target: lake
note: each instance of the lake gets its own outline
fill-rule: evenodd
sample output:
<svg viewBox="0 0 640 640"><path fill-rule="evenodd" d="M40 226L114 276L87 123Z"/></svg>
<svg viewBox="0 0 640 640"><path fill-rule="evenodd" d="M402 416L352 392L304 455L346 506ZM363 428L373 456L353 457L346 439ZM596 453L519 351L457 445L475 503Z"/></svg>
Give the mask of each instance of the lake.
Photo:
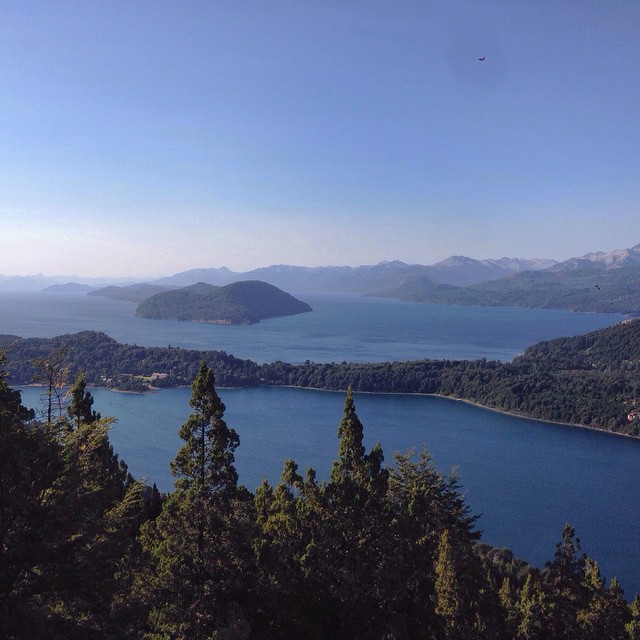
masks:
<svg viewBox="0 0 640 640"><path fill-rule="evenodd" d="M118 341L145 346L177 346L185 348L222 350L241 358L247 358L261 363L279 360L296 364L309 360L317 362L372 362L429 358L510 360L531 344L556 337L583 334L621 321L623 316L612 314L573 313L568 311L494 307L469 307L407 303L386 299L334 294L298 293L294 295L313 306L314 312L287 317L270 319L254 325L234 326L135 318L135 304L87 296L82 293L0 292L0 333L31 337L48 337L90 329L104 332Z"/></svg>
<svg viewBox="0 0 640 640"><path fill-rule="evenodd" d="M617 575L629 595L640 588L640 519L636 510L640 499L640 442L633 439L506 415L438 397L376 394L355 394L356 408L364 427L367 450L378 440L384 448L386 462L391 464L394 452L428 447L438 468L446 474L456 465L467 502L480 517L478 525L486 542L511 548L517 555L539 566L551 559L565 521L575 526L586 553L597 559L605 576ZM241 482L253 491L266 476L272 484L278 481L284 459L296 459L302 472L311 465L321 478L327 478L337 453L337 426L343 414L344 393L270 387L253 389L220 389L227 423L239 432L241 443L235 455ZM168 468L182 442L176 433L189 414L190 389L162 390L151 394L128 394L94 388L95 408L104 414L119 417L110 434L115 450L125 459L134 475L156 482L161 490L171 490L173 481ZM34 407L40 406L40 388L22 388L24 403Z"/></svg>
<svg viewBox="0 0 640 640"><path fill-rule="evenodd" d="M617 575L629 596L640 589L640 519L636 510L640 499L640 442L616 436L509 416L442 398L377 394L356 394L356 407L364 426L367 447L380 440L389 464L393 453L426 445L443 473L456 465L466 498L474 512L481 514L478 525L486 542L511 548L517 555L539 566L551 559L565 520L575 526L585 552L597 559L605 576ZM267 321L247 328L135 319L132 305L72 294L0 294L0 333L47 336L87 329L103 330L114 338L132 343L220 349L259 361L356 361L397 360L426 357L510 359L528 345L545 338L583 333L618 322L621 317L542 310L429 306L349 296L297 295L317 309L313 313ZM337 427L342 415L344 394L283 388L219 389L227 408L226 421L239 432L241 443L236 456L241 482L253 490L265 476L276 483L284 458L295 458L302 470L311 465L325 478L337 451ZM145 476L166 491L173 485L167 466L181 444L176 432L189 413L189 389L171 389L141 396L94 389L97 411L119 417L111 435L115 448L136 476ZM40 389L24 389L25 403L38 406Z"/></svg>

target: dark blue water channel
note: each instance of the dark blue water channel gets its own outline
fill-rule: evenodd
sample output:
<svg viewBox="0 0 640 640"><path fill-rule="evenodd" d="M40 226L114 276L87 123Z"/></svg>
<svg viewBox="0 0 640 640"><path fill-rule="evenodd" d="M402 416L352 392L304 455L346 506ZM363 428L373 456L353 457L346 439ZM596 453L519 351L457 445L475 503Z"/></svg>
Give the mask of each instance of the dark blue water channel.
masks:
<svg viewBox="0 0 640 640"><path fill-rule="evenodd" d="M356 407L364 426L367 449L379 440L385 452L386 462L393 463L393 452L428 447L438 468L447 474L455 465L467 500L473 511L481 516L478 523L485 541L510 548L519 556L539 566L551 558L565 521L575 526L586 553L597 559L605 576L616 575L629 595L640 588L640 519L637 508L640 501L640 442L623 437L505 415L460 402L429 396L356 394ZM254 491L264 477L276 483L285 458L294 458L302 470L311 465L325 479L337 454L337 426L342 415L344 394L286 388L220 389L220 394L227 407L226 422L237 430L242 442L235 455L241 482ZM189 413L189 389L173 389L145 395L127 394L95 389L96 406L103 414L120 417L110 433L114 446L136 476L155 481L162 490L170 490L173 482L168 465L182 443L176 433ZM23 391L27 404L38 405L41 390L28 388Z"/></svg>

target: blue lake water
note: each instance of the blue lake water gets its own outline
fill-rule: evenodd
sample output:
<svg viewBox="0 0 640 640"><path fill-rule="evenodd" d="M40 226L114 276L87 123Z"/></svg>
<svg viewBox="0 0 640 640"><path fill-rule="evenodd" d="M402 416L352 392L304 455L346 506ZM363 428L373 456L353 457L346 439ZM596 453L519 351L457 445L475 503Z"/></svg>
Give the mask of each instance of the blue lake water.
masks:
<svg viewBox="0 0 640 640"><path fill-rule="evenodd" d="M622 437L509 416L451 400L428 396L356 394L356 409L364 425L367 449L379 440L389 464L395 452L428 447L438 468L446 474L456 465L468 504L480 517L478 524L486 541L510 548L519 556L539 566L551 558L565 521L575 526L586 553L598 560L605 576L617 575L629 595L640 588L640 519L636 508L640 501L640 442ZM312 465L322 479L327 477L337 453L337 427L342 415L345 394L287 388L262 388L254 389L220 389L227 423L238 431L242 442L235 455L241 482L253 491L266 476L272 484L278 481L284 459L293 458L303 470ZM136 477L145 477L166 492L174 485L168 468L182 442L176 433L189 414L190 389L181 388L140 395L94 389L95 406L102 414L119 417L111 432L111 440ZM31 387L22 389L24 403L39 407L41 390Z"/></svg>
<svg viewBox="0 0 640 640"><path fill-rule="evenodd" d="M75 293L18 293L0 292L0 333L31 337L47 337L89 329L101 331L122 342L147 346L177 346L185 348L222 350L241 358L248 358L261 363L279 360L299 364L307 359L317 362L371 362L429 358L510 360L530 345L549 338L586 333L618 322L623 316L550 310L492 307L468 307L404 303L391 300L344 295L300 293L296 296L313 306L314 312L289 317L270 319L250 326L233 326L141 319L134 316L136 304L109 300Z"/></svg>
<svg viewBox="0 0 640 640"><path fill-rule="evenodd" d="M367 447L380 440L389 463L393 453L426 445L443 473L456 464L468 504L481 516L478 525L486 542L509 547L519 556L540 566L551 557L566 520L575 526L585 552L598 560L605 576L618 575L628 595L640 589L640 441L503 415L459 402L430 397L357 394L357 411L364 425ZM102 330L118 340L139 344L221 349L259 361L371 361L419 358L511 358L530 344L555 336L580 334L617 322L621 317L540 310L426 306L348 296L298 295L314 307L314 313L268 321L247 328L134 319L134 305L73 294L0 294L0 333L45 337L85 329ZM242 437L236 457L241 482L253 490L265 476L276 483L284 458L294 458L303 470L312 465L325 478L337 451L336 429L342 414L343 394L290 389L219 389L227 408L225 417ZM144 395L127 394L95 389L97 411L118 417L111 434L114 447L137 477L144 476L166 491L173 485L168 466L181 444L176 432L189 414L189 389L172 389ZM36 387L22 390L26 404L38 406L40 391Z"/></svg>

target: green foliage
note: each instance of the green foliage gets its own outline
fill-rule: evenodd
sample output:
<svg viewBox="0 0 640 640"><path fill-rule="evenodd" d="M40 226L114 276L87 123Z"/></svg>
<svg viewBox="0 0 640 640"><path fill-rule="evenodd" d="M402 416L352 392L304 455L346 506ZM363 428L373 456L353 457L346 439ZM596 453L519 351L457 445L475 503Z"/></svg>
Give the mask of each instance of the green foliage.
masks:
<svg viewBox="0 0 640 640"><path fill-rule="evenodd" d="M132 481L124 465L119 462L107 440L109 420L98 420L91 424L81 424L77 429L63 428L56 422L39 422L34 419L34 413L21 406L19 393L7 388L5 372L0 372L0 638L110 638L119 636L120 620L114 613L117 602L123 602L122 594L127 588L120 568L134 542L134 533L140 518L140 486Z"/></svg>
<svg viewBox="0 0 640 640"><path fill-rule="evenodd" d="M516 628L515 637L519 640L545 640L552 637L550 629L552 612L555 608L555 604L550 601L537 576L530 574L520 592L515 608L515 620ZM579 636L566 636L570 638Z"/></svg>
<svg viewBox="0 0 640 640"><path fill-rule="evenodd" d="M573 338L562 338L536 344L510 363L483 360L469 361L430 360L368 364L314 364L292 365L281 362L261 365L216 351L197 351L169 348L148 348L119 344L104 334L87 332L45 340L0 337L0 345L11 345L9 362L14 383L30 383L39 370L32 363L35 359L46 360L62 348L67 350L66 361L72 375L85 370L88 384L141 391L153 386L172 386L191 383L198 373L200 362L205 361L221 386L285 385L339 390L351 387L355 391L434 394L471 401L489 407L539 419L570 423L640 437L640 320L629 320L615 326Z"/></svg>
<svg viewBox="0 0 640 640"><path fill-rule="evenodd" d="M11 379L14 384L28 384L34 381L43 382L40 361L51 362L62 349L64 356L60 361L67 369L67 377L73 378L82 372L88 385L135 391L147 391L151 387L169 387L191 384L197 375L201 362L205 361L214 372L219 383L226 386L239 386L256 385L260 383L260 367L251 361L239 359L220 351L199 351L168 347L143 347L118 343L102 332L84 331L74 334L68 334L49 339L31 338L25 339L0 335L0 349L6 347Z"/></svg>
<svg viewBox="0 0 640 640"><path fill-rule="evenodd" d="M291 315L311 311L309 305L298 300L289 294L272 285L258 281L244 281L230 284L222 287L201 283L175 290L156 294L142 301L136 311L136 315L146 318L183 320L227 324L253 324L263 319Z"/></svg>
<svg viewBox="0 0 640 640"><path fill-rule="evenodd" d="M75 382L69 390L67 395L70 399L70 403L67 409L68 416L74 420L76 428L80 428L81 424L92 424L101 418L100 414L92 410L94 400L91 393L86 390L86 385L85 374L82 372L77 375Z"/></svg>
<svg viewBox="0 0 640 640"><path fill-rule="evenodd" d="M357 638L362 640L395 639L577 640L637 638L640 634L640 599L627 603L615 577L607 588L595 561L579 554L580 544L571 525L566 525L552 561L541 572L514 558L512 552L480 543L474 515L468 510L455 473L446 478L436 469L428 452L397 454L393 467L385 469L380 445L366 453L353 393L349 389L338 431L338 455L328 482L318 483L312 468L302 477L294 460L285 461L280 482L274 488L265 480L253 495L239 485L233 459L240 438L224 421L225 408L216 391L213 370L202 362L192 386L192 414L179 431L184 443L174 460L175 490L167 496L135 483L108 443L109 419L97 418L81 375L77 380L72 425L64 420L38 421L7 383L0 365L0 638L179 639L243 638L248 640Z"/></svg>
<svg viewBox="0 0 640 640"><path fill-rule="evenodd" d="M438 549L438 557L435 566L435 592L436 602L435 613L443 619L447 636L452 636L460 626L460 620L463 614L460 600L459 589L453 557L453 551L448 539L448 533L446 529L441 533Z"/></svg>
<svg viewBox="0 0 640 640"><path fill-rule="evenodd" d="M215 390L213 373L203 362L192 386L191 405L195 411L180 429L180 436L185 442L172 464L172 472L177 476L176 489L165 502L159 515L142 528L141 543L149 562L136 586L138 597L147 605L149 637L173 637L206 638L243 619L236 616L245 598L251 574L250 530L251 526L251 496L238 487L233 453L240 442L236 432L228 427L223 418L224 406Z"/></svg>

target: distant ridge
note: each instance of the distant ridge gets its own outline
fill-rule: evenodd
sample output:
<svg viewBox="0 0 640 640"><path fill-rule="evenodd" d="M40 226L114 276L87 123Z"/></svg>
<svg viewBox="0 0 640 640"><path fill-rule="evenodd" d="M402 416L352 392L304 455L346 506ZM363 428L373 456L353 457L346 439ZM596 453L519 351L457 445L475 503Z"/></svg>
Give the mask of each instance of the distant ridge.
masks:
<svg viewBox="0 0 640 640"><path fill-rule="evenodd" d="M155 294L170 291L176 287L162 286L155 284L141 283L127 286L110 286L99 289L90 291L87 295L91 296L108 298L113 300L135 302L139 303Z"/></svg>
<svg viewBox="0 0 640 640"><path fill-rule="evenodd" d="M571 310L578 311L640 315L640 264L632 266L623 266L607 269L589 268L545 271L524 271L511 276L465 287L437 284L427 278L414 277L406 280L399 286L387 291L378 291L375 295L408 301L432 304L454 304L468 306L506 306Z"/></svg>
<svg viewBox="0 0 640 640"><path fill-rule="evenodd" d="M550 260L522 260L515 258L503 258L499 260L477 260L461 256L454 256L430 266L405 263L401 261L385 261L375 265L311 267L304 267L288 265L274 265L242 273L233 272L226 268L218 269L198 269L153 281L157 285L185 286L199 281L220 286L236 281L257 279L289 291L320 291L344 293L369 294L399 286L409 277L426 277L436 283L464 286L506 277L522 270L547 268L558 263Z"/></svg>
<svg viewBox="0 0 640 640"><path fill-rule="evenodd" d="M606 270L638 265L640 265L640 244L639 244L630 249L620 249L609 252L605 252L589 253L583 256L569 259L554 266L551 270L556 271L568 271L586 269Z"/></svg>
<svg viewBox="0 0 640 640"><path fill-rule="evenodd" d="M427 278L431 283L465 287L502 279L525 272L568 272L584 270L606 271L640 264L640 244L628 249L619 249L608 252L594 252L560 262L541 258L526 259L505 257L479 260L457 254L432 265L408 264L398 260L380 262L374 265L306 267L280 264L263 267L246 272L234 272L226 267L193 269L149 281L148 284L173 288L188 286L200 282L220 286L239 281L256 280L266 282L287 291L319 291L361 294L375 294L406 286L407 281L418 278ZM141 279L82 278L65 276L49 277L40 274L31 276L0 277L0 290L42 290L51 285L65 284L72 279L78 283L96 286L141 284Z"/></svg>
<svg viewBox="0 0 640 640"><path fill-rule="evenodd" d="M51 285L45 288L44 291L53 292L92 292L95 288L87 284L83 284L75 282L70 282L65 284L61 284Z"/></svg>

